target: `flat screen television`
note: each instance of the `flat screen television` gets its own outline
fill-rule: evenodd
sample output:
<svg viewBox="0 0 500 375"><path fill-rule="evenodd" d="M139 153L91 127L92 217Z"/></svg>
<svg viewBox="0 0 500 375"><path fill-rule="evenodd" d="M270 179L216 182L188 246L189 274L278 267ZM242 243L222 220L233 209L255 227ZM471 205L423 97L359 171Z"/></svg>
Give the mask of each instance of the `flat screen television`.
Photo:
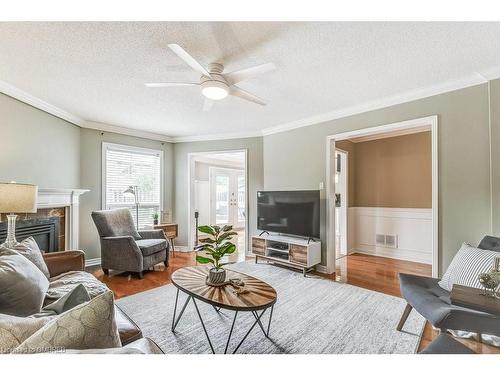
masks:
<svg viewBox="0 0 500 375"><path fill-rule="evenodd" d="M311 238L320 238L320 194L319 190L303 190L301 191L257 191L257 226L259 230L306 237Z"/></svg>

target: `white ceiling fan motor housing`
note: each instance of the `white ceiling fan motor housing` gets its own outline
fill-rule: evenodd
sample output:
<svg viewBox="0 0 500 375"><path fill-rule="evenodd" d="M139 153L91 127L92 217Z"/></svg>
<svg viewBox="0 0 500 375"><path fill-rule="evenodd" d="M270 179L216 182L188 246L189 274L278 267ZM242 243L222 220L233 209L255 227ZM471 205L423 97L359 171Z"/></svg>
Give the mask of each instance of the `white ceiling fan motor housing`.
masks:
<svg viewBox="0 0 500 375"><path fill-rule="evenodd" d="M228 96L230 89L228 84L222 74L223 69L223 65L216 63L212 63L208 65L210 76L202 76L201 78L202 94L206 97L213 100L219 100L223 99Z"/></svg>

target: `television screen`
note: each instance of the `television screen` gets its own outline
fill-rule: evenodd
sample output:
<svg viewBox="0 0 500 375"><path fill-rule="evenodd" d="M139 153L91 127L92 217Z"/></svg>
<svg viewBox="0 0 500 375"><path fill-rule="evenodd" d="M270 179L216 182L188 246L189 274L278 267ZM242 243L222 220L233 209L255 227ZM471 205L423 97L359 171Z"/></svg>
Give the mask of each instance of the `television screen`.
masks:
<svg viewBox="0 0 500 375"><path fill-rule="evenodd" d="M303 191L257 191L257 226L259 230L314 238L320 238L320 194L319 190L307 190Z"/></svg>

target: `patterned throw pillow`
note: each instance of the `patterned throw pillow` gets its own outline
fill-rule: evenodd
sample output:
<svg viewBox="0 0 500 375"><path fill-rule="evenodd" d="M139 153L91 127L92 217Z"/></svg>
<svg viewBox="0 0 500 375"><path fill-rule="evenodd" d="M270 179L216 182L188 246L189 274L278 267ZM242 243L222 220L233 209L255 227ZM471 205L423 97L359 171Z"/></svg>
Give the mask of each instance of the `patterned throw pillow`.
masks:
<svg viewBox="0 0 500 375"><path fill-rule="evenodd" d="M0 354L9 353L42 327L53 318L53 316L40 318L30 317L20 317L4 314L0 314Z"/></svg>
<svg viewBox="0 0 500 375"><path fill-rule="evenodd" d="M493 268L495 257L500 256L500 253L498 252L476 248L464 242L461 247L453 259L442 278L438 283L440 287L448 291L451 291L453 284L461 285L478 288L482 288L478 278L479 273L487 272Z"/></svg>
<svg viewBox="0 0 500 375"><path fill-rule="evenodd" d="M50 274L46 264L43 258L42 253L33 237L28 237L13 247L11 249L16 251L24 256L34 264L49 280Z"/></svg>
<svg viewBox="0 0 500 375"><path fill-rule="evenodd" d="M114 316L114 308L113 293L109 291L56 317L31 336L15 349L11 353L36 353L56 351L63 351L66 349L88 349L111 348L121 347L121 343L118 332Z"/></svg>

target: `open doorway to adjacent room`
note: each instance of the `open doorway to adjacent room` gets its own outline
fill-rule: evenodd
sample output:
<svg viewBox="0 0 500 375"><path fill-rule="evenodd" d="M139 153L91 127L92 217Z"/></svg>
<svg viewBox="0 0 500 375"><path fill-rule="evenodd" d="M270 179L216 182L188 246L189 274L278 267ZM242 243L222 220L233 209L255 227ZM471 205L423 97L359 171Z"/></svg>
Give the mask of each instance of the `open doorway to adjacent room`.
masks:
<svg viewBox="0 0 500 375"><path fill-rule="evenodd" d="M188 155L189 175L189 248L194 249L202 235L196 231L197 225L233 225L233 230L238 233L233 240L238 250L231 255L229 261L234 262L245 260L247 245L247 154L246 150L232 150L230 151L221 151L194 153Z"/></svg>
<svg viewBox="0 0 500 375"><path fill-rule="evenodd" d="M328 139L328 149L329 153L327 194L329 198L328 247L330 271L333 265L337 280L393 294L385 284L391 284L387 280L397 278L400 272L429 276L437 274L437 141L437 120L433 117L335 135Z"/></svg>

